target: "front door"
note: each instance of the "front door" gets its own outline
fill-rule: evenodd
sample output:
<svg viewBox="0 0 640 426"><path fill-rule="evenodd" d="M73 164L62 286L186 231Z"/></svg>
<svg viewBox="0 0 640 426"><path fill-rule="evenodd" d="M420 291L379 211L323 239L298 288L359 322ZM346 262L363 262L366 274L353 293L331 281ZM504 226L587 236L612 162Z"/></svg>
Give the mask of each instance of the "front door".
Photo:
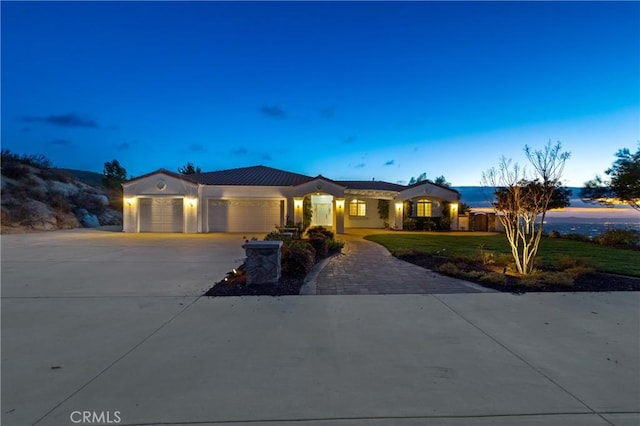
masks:
<svg viewBox="0 0 640 426"><path fill-rule="evenodd" d="M312 226L322 226L329 227L333 226L333 211L332 207L333 203L333 197L330 195L312 195L312 209L313 213Z"/></svg>

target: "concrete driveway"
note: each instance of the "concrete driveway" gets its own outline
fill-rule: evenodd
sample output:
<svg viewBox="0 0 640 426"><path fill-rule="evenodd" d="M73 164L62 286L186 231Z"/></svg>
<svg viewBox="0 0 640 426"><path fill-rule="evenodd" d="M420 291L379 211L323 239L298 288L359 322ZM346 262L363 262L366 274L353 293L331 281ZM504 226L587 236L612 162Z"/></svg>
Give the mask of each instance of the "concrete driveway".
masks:
<svg viewBox="0 0 640 426"><path fill-rule="evenodd" d="M198 296L242 258L242 235L133 235L95 230L78 230L2 237L2 425L120 424L124 425L241 424L360 425L639 425L640 417L640 293L529 294L520 296L494 293L476 294L264 297L247 298L205 298Z"/></svg>

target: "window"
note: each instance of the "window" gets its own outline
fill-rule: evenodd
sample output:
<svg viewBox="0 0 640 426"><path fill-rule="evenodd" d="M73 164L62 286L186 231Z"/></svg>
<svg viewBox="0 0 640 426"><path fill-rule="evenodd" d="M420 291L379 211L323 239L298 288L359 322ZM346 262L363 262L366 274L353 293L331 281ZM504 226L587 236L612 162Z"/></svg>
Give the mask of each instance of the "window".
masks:
<svg viewBox="0 0 640 426"><path fill-rule="evenodd" d="M432 217L432 202L429 200L418 200L416 204L416 216L419 217Z"/></svg>
<svg viewBox="0 0 640 426"><path fill-rule="evenodd" d="M352 216L362 216L360 217L366 216L366 202L363 200L359 200L355 199L349 202L349 215Z"/></svg>

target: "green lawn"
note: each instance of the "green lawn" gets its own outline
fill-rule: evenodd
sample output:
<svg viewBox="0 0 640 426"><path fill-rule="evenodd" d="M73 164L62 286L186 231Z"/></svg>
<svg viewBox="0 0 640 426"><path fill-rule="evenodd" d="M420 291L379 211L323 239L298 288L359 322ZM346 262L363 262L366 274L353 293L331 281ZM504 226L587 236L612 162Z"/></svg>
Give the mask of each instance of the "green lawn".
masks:
<svg viewBox="0 0 640 426"><path fill-rule="evenodd" d="M438 254L446 256L471 256L479 254L481 245L485 252L492 252L496 255L503 253L510 255L511 251L504 235L477 236L472 234L444 235L432 233L419 233L413 234L400 233L396 234L379 234L366 236L365 239L384 245L395 256L412 253ZM640 277L640 251L634 251L602 246L591 243L560 239L542 238L537 260L539 264L551 264L561 256L569 256L588 259L598 271Z"/></svg>

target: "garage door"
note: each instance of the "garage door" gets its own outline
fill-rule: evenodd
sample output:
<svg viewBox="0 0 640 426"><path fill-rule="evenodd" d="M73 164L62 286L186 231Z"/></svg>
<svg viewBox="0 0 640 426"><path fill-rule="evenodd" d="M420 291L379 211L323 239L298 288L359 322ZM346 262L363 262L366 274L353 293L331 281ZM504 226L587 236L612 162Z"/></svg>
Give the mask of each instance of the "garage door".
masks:
<svg viewBox="0 0 640 426"><path fill-rule="evenodd" d="M268 232L273 231L276 225L280 225L282 214L282 202L279 200L209 200L208 206L209 220L209 232Z"/></svg>
<svg viewBox="0 0 640 426"><path fill-rule="evenodd" d="M183 232L183 223L184 219L183 214L183 198L142 198L140 201L140 232Z"/></svg>

